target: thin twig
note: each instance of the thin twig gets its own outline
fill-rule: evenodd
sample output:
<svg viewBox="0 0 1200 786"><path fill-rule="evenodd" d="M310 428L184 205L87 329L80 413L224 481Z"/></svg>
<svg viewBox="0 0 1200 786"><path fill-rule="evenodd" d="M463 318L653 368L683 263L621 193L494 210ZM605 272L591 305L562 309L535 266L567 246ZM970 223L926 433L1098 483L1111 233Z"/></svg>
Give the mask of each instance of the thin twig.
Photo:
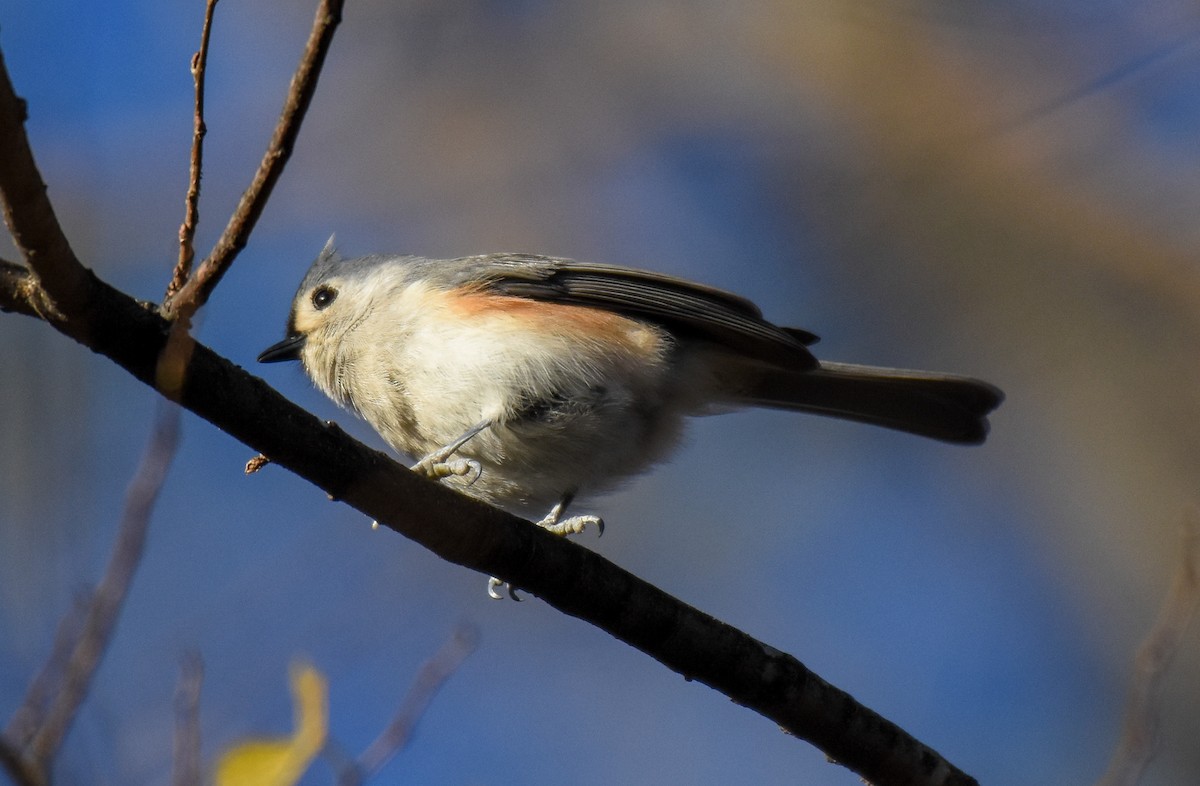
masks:
<svg viewBox="0 0 1200 786"><path fill-rule="evenodd" d="M81 634L68 662L62 685L55 693L44 722L29 746L29 759L47 771L91 685L95 672L111 638L122 606L143 551L150 516L177 448L179 438L180 409L172 404L161 404L151 437L126 496L126 504L116 542L104 575L93 596Z"/></svg>
<svg viewBox="0 0 1200 786"><path fill-rule="evenodd" d="M338 786L360 786L378 773L388 761L406 746L417 724L440 688L457 670L462 663L477 647L478 631L473 626L461 624L441 648L422 665L399 710L390 723L353 763L341 769L338 779Z"/></svg>
<svg viewBox="0 0 1200 786"><path fill-rule="evenodd" d="M21 705L14 713L4 731L5 739L22 750L30 743L44 722L44 714L48 703L62 682L72 652L76 646L83 628L91 598L91 592L81 592L76 597L71 607L60 619L51 652L27 689Z"/></svg>
<svg viewBox="0 0 1200 786"><path fill-rule="evenodd" d="M244 248L273 188L291 155L301 124L316 88L320 72L337 26L340 22L344 0L321 0L301 62L293 76L285 104L264 157L249 187L245 192L220 239L189 281L164 303L163 314L169 318L184 313L193 312L205 303L240 251Z"/></svg>
<svg viewBox="0 0 1200 786"><path fill-rule="evenodd" d="M15 786L46 786L48 779L45 772L34 764L23 757L17 747L11 744L0 735L0 771L6 771L12 779Z"/></svg>
<svg viewBox="0 0 1200 786"><path fill-rule="evenodd" d="M191 651L183 656L175 696L175 720L172 786L200 786L202 773L199 707L200 695L203 679L203 662L198 652Z"/></svg>
<svg viewBox="0 0 1200 786"><path fill-rule="evenodd" d="M1190 508L1185 514L1181 529L1180 561L1170 588L1162 603L1154 625L1139 647L1134 659L1133 675L1129 692L1121 736L1107 770L1095 786L1134 786L1140 779L1154 754L1157 743L1157 729L1163 681L1185 631L1200 602L1200 514Z"/></svg>
<svg viewBox="0 0 1200 786"><path fill-rule="evenodd" d="M204 118L205 77L211 27L217 0L207 0L200 46L191 59L190 69L195 87L194 122L189 171L189 184L185 199L185 216L179 231L180 255L164 298L164 302L172 297L184 284L190 274L194 255L194 238L198 217L198 203L200 191L203 155L203 140L207 130Z"/></svg>

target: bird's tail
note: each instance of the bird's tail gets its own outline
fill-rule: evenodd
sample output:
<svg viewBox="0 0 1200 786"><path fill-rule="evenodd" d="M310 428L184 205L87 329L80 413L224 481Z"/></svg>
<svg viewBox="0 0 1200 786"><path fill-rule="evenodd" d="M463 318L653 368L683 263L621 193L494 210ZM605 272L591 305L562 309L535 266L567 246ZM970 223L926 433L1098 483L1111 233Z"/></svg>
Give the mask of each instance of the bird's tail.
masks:
<svg viewBox="0 0 1200 786"><path fill-rule="evenodd" d="M796 371L771 367L757 367L738 374L739 383L733 397L734 403L816 413L886 427L952 443L979 444L986 438L989 426L986 416L1002 402L1004 393L990 384L965 376L827 362L822 362L817 369Z"/></svg>

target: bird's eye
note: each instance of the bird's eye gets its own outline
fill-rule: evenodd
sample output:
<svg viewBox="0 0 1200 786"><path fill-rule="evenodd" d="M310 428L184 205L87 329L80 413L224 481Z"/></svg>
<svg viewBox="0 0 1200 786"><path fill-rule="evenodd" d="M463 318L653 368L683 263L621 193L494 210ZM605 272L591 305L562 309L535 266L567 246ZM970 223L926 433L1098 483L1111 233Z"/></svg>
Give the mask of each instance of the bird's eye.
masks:
<svg viewBox="0 0 1200 786"><path fill-rule="evenodd" d="M336 299L337 291L327 286L321 286L314 290L311 296L311 301L315 309L322 310L329 306Z"/></svg>

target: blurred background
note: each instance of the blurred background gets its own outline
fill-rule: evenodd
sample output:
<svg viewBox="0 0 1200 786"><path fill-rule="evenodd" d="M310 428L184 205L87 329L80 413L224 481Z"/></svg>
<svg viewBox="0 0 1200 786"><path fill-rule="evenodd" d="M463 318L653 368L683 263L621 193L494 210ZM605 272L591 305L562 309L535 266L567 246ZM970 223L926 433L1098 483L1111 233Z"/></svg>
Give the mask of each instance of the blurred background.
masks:
<svg viewBox="0 0 1200 786"><path fill-rule="evenodd" d="M372 431L322 398L295 367L254 367L257 352L279 339L298 278L332 232L345 255L379 251L451 256L490 251L531 251L656 269L731 289L758 302L771 320L816 331L821 358L971 373L1008 392L987 446L966 449L820 418L756 411L696 421L673 461L587 508L606 516L608 535L582 542L668 592L790 653L987 784L1090 783L1102 773L1117 738L1131 662L1175 570L1182 510L1198 503L1200 347L1200 10L1191 2L816 0L546 2L542 0L359 0L349 3L297 148L253 239L206 309L199 337L306 407L380 448ZM113 643L57 767L62 783L163 784L170 774L172 697L181 654L195 648L207 663L201 716L206 758L243 735L291 729L286 664L302 653L330 677L332 735L351 753L365 747L392 714L419 666L462 620L479 626L480 646L434 701L410 746L376 781L449 784L772 783L856 784L859 780L761 718L534 599L518 604L488 600L484 578L443 562L276 467L244 477L249 449L188 414L183 443L151 526L149 546ZM203 2L0 0L0 44L19 94L29 100L28 132L60 216L82 261L139 298L160 300L177 252L192 121L189 60L199 41ZM119 369L29 318L1 315L0 340L0 717L14 710L77 591L97 580L114 537L123 497L154 418L156 396ZM206 164L197 252L211 247L263 152L316 4L227 0L218 6L209 61ZM1194 625L1163 688L1163 746L1144 784L1200 783L1200 637ZM330 766L319 762L304 783L330 783Z"/></svg>

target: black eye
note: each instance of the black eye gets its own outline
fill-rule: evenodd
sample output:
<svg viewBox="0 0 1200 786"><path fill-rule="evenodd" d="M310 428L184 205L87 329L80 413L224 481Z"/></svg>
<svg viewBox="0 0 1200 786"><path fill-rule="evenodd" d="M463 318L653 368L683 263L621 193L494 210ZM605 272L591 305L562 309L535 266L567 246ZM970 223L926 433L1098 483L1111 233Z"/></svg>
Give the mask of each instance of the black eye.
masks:
<svg viewBox="0 0 1200 786"><path fill-rule="evenodd" d="M327 286L321 286L314 290L311 296L311 301L315 309L322 310L329 306L335 299L337 295L337 291Z"/></svg>

